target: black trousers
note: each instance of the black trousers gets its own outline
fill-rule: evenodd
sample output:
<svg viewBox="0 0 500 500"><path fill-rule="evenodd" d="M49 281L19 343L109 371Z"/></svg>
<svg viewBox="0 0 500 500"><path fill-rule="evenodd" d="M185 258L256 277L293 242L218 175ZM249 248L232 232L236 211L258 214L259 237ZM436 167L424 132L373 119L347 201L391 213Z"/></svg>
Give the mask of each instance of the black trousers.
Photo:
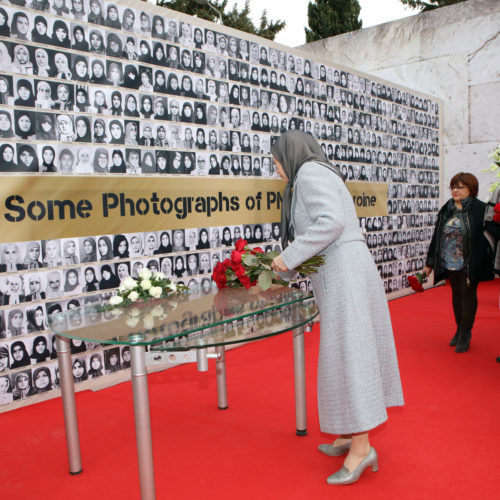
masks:
<svg viewBox="0 0 500 500"><path fill-rule="evenodd" d="M457 327L462 327L468 330L471 330L473 326L478 305L477 292L478 283L467 283L466 270L461 270L459 271L448 271L448 276L452 291L452 301L454 314Z"/></svg>

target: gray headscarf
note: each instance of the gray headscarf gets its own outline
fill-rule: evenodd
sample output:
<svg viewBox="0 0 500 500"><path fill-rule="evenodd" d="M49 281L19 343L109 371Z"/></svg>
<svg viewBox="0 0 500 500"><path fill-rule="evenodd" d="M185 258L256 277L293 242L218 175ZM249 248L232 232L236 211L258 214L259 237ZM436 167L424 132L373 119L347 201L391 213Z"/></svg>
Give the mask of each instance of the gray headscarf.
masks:
<svg viewBox="0 0 500 500"><path fill-rule="evenodd" d="M294 239L293 230L290 226L291 216L291 205L292 193L296 176L299 170L304 163L313 161L318 163L333 171L343 179L342 175L339 168L333 165L329 164L325 155L318 142L309 134L296 130L284 132L271 148L271 153L281 164L289 180L283 193L282 206L281 233L282 247L284 248Z"/></svg>

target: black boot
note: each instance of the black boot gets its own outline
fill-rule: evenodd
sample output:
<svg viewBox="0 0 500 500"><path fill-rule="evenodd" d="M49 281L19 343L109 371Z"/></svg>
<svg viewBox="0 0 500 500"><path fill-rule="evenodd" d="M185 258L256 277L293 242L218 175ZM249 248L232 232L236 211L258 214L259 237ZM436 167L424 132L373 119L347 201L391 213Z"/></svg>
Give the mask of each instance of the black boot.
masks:
<svg viewBox="0 0 500 500"><path fill-rule="evenodd" d="M459 328L457 325L457 329L455 334L452 338L449 343L449 346L456 346L457 344L458 339L459 335Z"/></svg>
<svg viewBox="0 0 500 500"><path fill-rule="evenodd" d="M463 353L468 351L470 343L471 337L471 329L463 327L460 327L458 331L458 338L456 347L455 352L459 353Z"/></svg>

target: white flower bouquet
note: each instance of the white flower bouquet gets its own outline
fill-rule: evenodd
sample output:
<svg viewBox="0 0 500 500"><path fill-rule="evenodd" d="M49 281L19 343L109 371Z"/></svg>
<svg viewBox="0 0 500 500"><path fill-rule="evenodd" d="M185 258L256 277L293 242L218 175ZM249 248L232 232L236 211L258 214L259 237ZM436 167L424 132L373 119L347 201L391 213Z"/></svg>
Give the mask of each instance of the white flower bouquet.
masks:
<svg viewBox="0 0 500 500"><path fill-rule="evenodd" d="M129 277L125 278L118 289L116 294L109 299L109 306L115 307L124 305L126 306L138 301L147 301L151 299L156 299L169 297L183 293L188 290L188 287L171 282L163 273L159 272L153 273L149 270L145 268L139 272L139 280Z"/></svg>

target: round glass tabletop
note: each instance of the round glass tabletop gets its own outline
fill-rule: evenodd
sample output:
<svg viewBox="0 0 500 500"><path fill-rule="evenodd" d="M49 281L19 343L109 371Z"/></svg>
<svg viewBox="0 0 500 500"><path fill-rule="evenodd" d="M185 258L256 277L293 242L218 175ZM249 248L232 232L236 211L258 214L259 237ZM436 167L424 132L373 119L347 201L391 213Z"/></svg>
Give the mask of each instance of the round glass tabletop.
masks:
<svg viewBox="0 0 500 500"><path fill-rule="evenodd" d="M242 288L226 289L206 295L185 294L111 309L102 303L93 303L49 316L49 327L55 333L65 337L105 344L150 345L152 351L178 351L244 342L278 334L307 324L319 313L313 295L291 288L273 286L264 292L256 286L248 290Z"/></svg>

